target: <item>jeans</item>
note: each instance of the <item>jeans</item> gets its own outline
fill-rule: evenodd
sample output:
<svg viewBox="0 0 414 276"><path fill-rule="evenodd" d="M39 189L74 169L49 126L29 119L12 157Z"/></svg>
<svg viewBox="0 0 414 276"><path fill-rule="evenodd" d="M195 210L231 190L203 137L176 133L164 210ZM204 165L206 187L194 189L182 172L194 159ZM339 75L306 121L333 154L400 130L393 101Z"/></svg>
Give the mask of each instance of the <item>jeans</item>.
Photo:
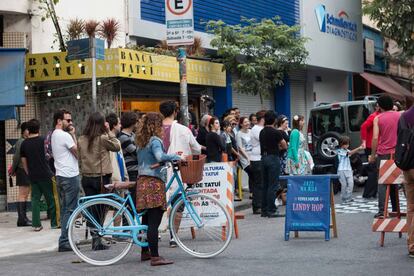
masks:
<svg viewBox="0 0 414 276"><path fill-rule="evenodd" d="M252 197L253 195L252 204L252 209L255 211L261 208L262 206L263 179L262 170L262 161L251 161L251 163L249 167L250 169L249 178L249 182L251 178L252 180Z"/></svg>
<svg viewBox="0 0 414 276"><path fill-rule="evenodd" d="M60 176L56 176L57 184L58 189L61 200L60 202L61 206L61 235L59 239L59 247L64 246L69 246L68 239L68 233L67 224L70 217L73 212L77 206L77 201L79 196L80 188L80 179L79 175L74 177L69 178Z"/></svg>
<svg viewBox="0 0 414 276"><path fill-rule="evenodd" d="M352 195L354 183L353 176L353 171L351 170L342 170L338 171L339 179L339 180L341 184L341 197L342 201L346 201L352 199Z"/></svg>
<svg viewBox="0 0 414 276"><path fill-rule="evenodd" d="M385 203L386 189L387 185L379 184L378 187L378 201L379 213L383 214L384 212ZM396 197L398 192L398 185L391 185L390 193L390 197L392 205L392 210L394 213L397 209L397 201ZM390 158L390 154L385 154L387 155L378 155L377 160L377 167L379 173L380 161L383 160L389 160Z"/></svg>
<svg viewBox="0 0 414 276"><path fill-rule="evenodd" d="M404 172L406 192L407 206L407 225L408 229L407 238L408 251L411 253L414 253L414 218L413 220L414 214L414 169L410 169L412 170L404 171Z"/></svg>
<svg viewBox="0 0 414 276"><path fill-rule="evenodd" d="M276 204L275 206L276 195L280 188L279 182L280 170L280 160L278 155L266 155L262 157L263 182L262 205L262 214L267 215L274 213L277 209Z"/></svg>

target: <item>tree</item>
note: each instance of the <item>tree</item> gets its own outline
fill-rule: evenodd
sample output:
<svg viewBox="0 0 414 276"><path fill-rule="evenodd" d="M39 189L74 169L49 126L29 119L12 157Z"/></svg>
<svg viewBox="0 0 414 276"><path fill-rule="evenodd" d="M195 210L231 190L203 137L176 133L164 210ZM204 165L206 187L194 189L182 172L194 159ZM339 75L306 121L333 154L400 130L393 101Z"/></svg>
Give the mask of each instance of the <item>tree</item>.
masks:
<svg viewBox="0 0 414 276"><path fill-rule="evenodd" d="M82 38L83 35L85 30L85 21L81 19L76 18L70 20L68 26L67 24L67 28L66 32L69 40L76 40Z"/></svg>
<svg viewBox="0 0 414 276"><path fill-rule="evenodd" d="M112 43L117 37L120 33L120 24L117 20L113 18L110 18L103 21L100 28L99 33L101 37L107 40L108 49L111 48Z"/></svg>
<svg viewBox="0 0 414 276"><path fill-rule="evenodd" d="M214 37L211 42L212 46L217 48L217 54L220 58L219 59L224 65L225 69L237 74L239 78L234 82L239 92L256 95L259 94L262 102L278 85L282 85L287 73L292 70L301 66L304 62L308 54L304 45L307 40L299 35L300 27L283 24L277 16L271 19L262 19L259 23L254 19L241 18L241 24L235 25L228 25L221 21L208 21L207 26L208 32L213 33Z"/></svg>
<svg viewBox="0 0 414 276"><path fill-rule="evenodd" d="M95 37L97 31L98 31L100 23L98 21L91 19L93 20L87 20L85 23L85 31L88 37L91 38Z"/></svg>
<svg viewBox="0 0 414 276"><path fill-rule="evenodd" d="M52 21L56 31L57 39L59 42L59 47L60 51L66 51L66 47L65 43L56 13L55 8L54 6L60 1L58 0L34 0L39 2L39 4L38 8L43 14L41 18L42 21L44 21L48 18L51 18Z"/></svg>
<svg viewBox="0 0 414 276"><path fill-rule="evenodd" d="M395 40L400 48L404 51L406 56L414 56L414 0L400 0L396 1L386 0L372 0L370 1L364 1L364 13L369 14L370 19L376 22L378 27L385 36Z"/></svg>

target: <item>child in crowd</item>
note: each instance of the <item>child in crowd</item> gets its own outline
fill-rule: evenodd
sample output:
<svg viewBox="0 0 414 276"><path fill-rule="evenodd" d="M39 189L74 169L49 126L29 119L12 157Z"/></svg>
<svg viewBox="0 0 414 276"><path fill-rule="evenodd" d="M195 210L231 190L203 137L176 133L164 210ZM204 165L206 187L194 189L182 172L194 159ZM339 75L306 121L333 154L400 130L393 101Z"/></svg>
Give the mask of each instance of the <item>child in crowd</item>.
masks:
<svg viewBox="0 0 414 276"><path fill-rule="evenodd" d="M341 184L341 198L343 203L353 202L352 195L354 183L353 176L353 171L351 166L350 157L354 154L363 149L363 145L353 150L349 150L350 138L346 136L342 136L339 141L339 147L337 151L337 160L338 164L337 169L337 173L339 176L339 180Z"/></svg>

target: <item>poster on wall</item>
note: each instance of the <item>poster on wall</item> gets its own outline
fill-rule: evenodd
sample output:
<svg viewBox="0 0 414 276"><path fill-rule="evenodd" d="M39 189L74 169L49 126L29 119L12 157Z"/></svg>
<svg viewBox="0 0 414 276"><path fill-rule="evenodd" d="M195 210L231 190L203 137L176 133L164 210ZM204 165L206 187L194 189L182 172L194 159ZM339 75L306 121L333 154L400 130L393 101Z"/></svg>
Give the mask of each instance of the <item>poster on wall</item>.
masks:
<svg viewBox="0 0 414 276"><path fill-rule="evenodd" d="M233 211L233 169L230 164L221 162L222 163L209 163L204 165L203 180L195 185L191 191L212 196L219 200L232 215ZM209 204L214 204L214 202L207 200L200 200L193 202L195 209L204 211L196 213L201 214L202 218L208 220L210 226L223 226L226 222L226 218L224 212L222 212L220 208L215 207L209 208ZM182 215L181 227L194 227L195 225L186 207Z"/></svg>
<svg viewBox="0 0 414 276"><path fill-rule="evenodd" d="M374 40L366 38L365 39L365 63L371 65L375 65L375 51Z"/></svg>

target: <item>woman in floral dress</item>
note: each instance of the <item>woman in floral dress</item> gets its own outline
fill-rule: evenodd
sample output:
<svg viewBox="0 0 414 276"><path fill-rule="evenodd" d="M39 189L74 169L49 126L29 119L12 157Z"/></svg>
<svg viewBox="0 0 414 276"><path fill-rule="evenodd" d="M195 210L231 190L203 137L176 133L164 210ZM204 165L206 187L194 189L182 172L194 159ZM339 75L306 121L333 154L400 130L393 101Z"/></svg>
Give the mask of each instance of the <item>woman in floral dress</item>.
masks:
<svg viewBox="0 0 414 276"><path fill-rule="evenodd" d="M290 136L290 140L288 148L288 154L287 159L286 172L290 175L303 175L308 173L308 163L307 158L305 152L306 140L302 132L304 124L304 117L300 115L294 115L292 123L292 131Z"/></svg>

